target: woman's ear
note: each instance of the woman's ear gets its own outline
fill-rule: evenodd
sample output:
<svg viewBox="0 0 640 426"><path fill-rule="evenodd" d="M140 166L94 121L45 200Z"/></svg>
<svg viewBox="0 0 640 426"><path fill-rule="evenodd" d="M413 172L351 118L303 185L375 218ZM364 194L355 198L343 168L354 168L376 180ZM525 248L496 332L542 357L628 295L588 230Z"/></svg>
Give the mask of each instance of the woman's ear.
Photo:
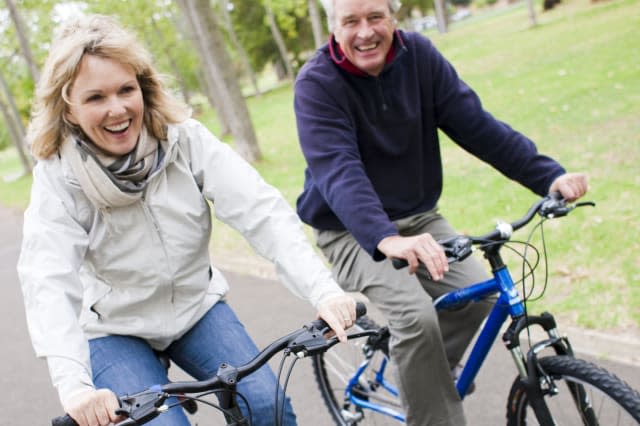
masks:
<svg viewBox="0 0 640 426"><path fill-rule="evenodd" d="M73 115L71 111L67 110L64 113L64 119L69 123L77 126L78 124Z"/></svg>

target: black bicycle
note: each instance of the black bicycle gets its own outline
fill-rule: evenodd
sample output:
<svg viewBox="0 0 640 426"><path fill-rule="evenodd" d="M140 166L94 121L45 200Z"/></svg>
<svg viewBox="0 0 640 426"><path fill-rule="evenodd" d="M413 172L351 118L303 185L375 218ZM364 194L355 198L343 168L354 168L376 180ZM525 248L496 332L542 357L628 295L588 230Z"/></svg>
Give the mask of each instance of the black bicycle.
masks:
<svg viewBox="0 0 640 426"><path fill-rule="evenodd" d="M195 412L198 402L222 411L228 425L241 426L251 426L251 412L245 417L238 406L238 399L246 400L237 389L237 384L245 377L255 372L279 352L283 352L283 360L290 355L295 355L286 378L287 383L296 360L302 358L319 354L328 350L338 342L337 337L328 337L329 326L320 318L293 332L274 341L246 364L238 367L222 364L215 376L203 381L192 381L174 382L156 385L135 394L118 396L120 407L116 413L126 418L116 426L137 426L145 424L168 410L181 406L191 412ZM68 415L52 419L52 426L77 426L76 422ZM273 424L281 424L280 413L283 413L284 397L279 402L279 392L275 391L276 417ZM374 335L377 329L348 334L348 339ZM356 306L357 318L362 317L366 312L366 306L359 302ZM167 400L176 396L179 402L172 404L166 404ZM210 400L211 395L217 396L217 403ZM278 375L278 383L281 379L282 368ZM283 388L286 394L286 381Z"/></svg>
<svg viewBox="0 0 640 426"><path fill-rule="evenodd" d="M499 223L495 230L481 236L456 236L441 242L450 263L465 259L475 248L482 251L493 272L493 278L445 294L433 301L437 310L453 310L467 303L493 303L493 307L455 383L460 397L464 399L504 323L511 320L501 339L514 360L517 373L507 400L506 423L511 426L538 425L548 426L557 425L640 425L640 394L621 379L592 363L576 358L568 338L559 333L553 314L530 315L525 302L532 294L534 271L539 264L540 254L529 240L521 242L511 240L513 231L524 227L536 217L541 218L537 228L542 234L542 223L547 220L565 216L577 207L594 203L568 204L556 194L536 201L524 216L512 223ZM313 359L315 376L323 398L336 424L343 426L352 425L397 424L405 420L398 396L398 389L389 371L393 359L389 357L389 331L365 316L356 320L356 327L362 330L379 330L376 334L365 339L354 340L329 352L316 354ZM523 263L522 279L515 283L501 255L503 247L521 254ZM542 329L547 336L538 341L531 341L530 330L534 328ZM539 255L533 264L527 259L526 250ZM525 246L524 254L515 249L516 243ZM521 336L530 348L526 353L521 344ZM395 259L396 267L405 267L406 262ZM497 296L494 303L487 300L491 296ZM519 282L523 286L521 294L517 288ZM546 286L546 276L541 294ZM525 281L531 285L525 289Z"/></svg>

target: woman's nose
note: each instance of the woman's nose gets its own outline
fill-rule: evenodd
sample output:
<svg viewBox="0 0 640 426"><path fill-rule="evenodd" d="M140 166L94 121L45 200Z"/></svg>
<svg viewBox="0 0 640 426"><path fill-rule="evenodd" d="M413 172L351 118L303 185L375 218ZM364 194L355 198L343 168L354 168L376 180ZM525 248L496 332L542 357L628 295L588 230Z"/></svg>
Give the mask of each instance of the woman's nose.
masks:
<svg viewBox="0 0 640 426"><path fill-rule="evenodd" d="M122 102L118 99L114 99L109 102L107 115L111 117L117 117L126 113L126 108L123 102Z"/></svg>

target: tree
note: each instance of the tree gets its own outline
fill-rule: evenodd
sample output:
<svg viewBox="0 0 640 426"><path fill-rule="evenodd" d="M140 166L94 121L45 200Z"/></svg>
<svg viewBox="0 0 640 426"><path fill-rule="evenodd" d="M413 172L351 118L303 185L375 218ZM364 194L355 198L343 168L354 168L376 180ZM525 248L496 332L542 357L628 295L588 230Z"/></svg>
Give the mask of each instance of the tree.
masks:
<svg viewBox="0 0 640 426"><path fill-rule="evenodd" d="M190 29L196 49L199 52L205 77L220 99L215 105L224 110L223 115L227 120L238 151L245 159L251 162L261 159L261 154L246 103L236 79L233 65L230 56L226 49L224 38L218 20L213 11L208 0L178 0L177 2Z"/></svg>
<svg viewBox="0 0 640 426"><path fill-rule="evenodd" d="M233 24L229 11L229 5L228 0L221 0L220 8L225 24L226 29L232 44L240 59L244 69L248 74L256 95L260 96L261 92L258 85L256 75L251 65L247 54L239 40L235 30Z"/></svg>
<svg viewBox="0 0 640 426"><path fill-rule="evenodd" d="M323 25L320 12L318 6L317 0L308 0L309 19L310 19L312 27L314 39L314 43L317 50L319 48L325 43L325 38L323 29Z"/></svg>
<svg viewBox="0 0 640 426"><path fill-rule="evenodd" d="M9 133L23 166L23 174L30 174L33 166L32 158L27 154L27 150L25 144L25 130L21 120L19 112L14 99L10 91L4 76L0 73L0 86L3 96L0 96L0 110ZM3 99L3 97L7 99L7 103Z"/></svg>
<svg viewBox="0 0 640 426"><path fill-rule="evenodd" d="M434 0L434 7L436 15L436 18L438 26L438 31L441 33L446 33L448 28L448 19L444 0Z"/></svg>
<svg viewBox="0 0 640 426"><path fill-rule="evenodd" d="M12 0L5 0L6 4L15 27L17 36L19 41L22 54L28 66L29 71L34 82L37 82L39 78L39 69L35 62L29 42L29 38L27 35L27 31L21 16Z"/></svg>
<svg viewBox="0 0 640 426"><path fill-rule="evenodd" d="M293 68L290 60L284 39L278 27L274 12L269 3L268 2L265 6L266 11L269 25L273 38L277 46L280 53L282 63L285 67L286 73L288 79L293 80L294 76Z"/></svg>
<svg viewBox="0 0 640 426"><path fill-rule="evenodd" d="M529 20L530 20L531 26L536 26L537 22L533 0L527 0L527 4Z"/></svg>

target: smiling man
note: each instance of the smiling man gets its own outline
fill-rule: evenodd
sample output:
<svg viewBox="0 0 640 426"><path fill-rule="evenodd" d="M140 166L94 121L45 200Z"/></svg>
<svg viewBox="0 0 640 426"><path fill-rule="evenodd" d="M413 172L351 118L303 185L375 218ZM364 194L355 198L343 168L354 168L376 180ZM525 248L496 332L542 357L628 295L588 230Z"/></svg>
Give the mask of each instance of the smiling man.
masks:
<svg viewBox="0 0 640 426"><path fill-rule="evenodd" d="M471 304L455 312L436 314L431 300L454 287L462 287L485 278L486 272L474 257L448 266L443 250L435 241L457 234L436 208L442 191L443 173L437 129L444 131L453 141L506 176L540 195L556 190L571 201L583 195L587 189L586 175L566 172L555 160L538 153L533 142L484 110L476 93L459 78L454 68L422 34L398 31L394 15L401 6L398 0L323 0L332 37L301 70L296 82L294 103L300 144L307 163L304 188L296 206L302 219L316 230L317 243L332 264L334 275L345 290L363 292L387 318L391 334L391 357L397 366L397 380L409 425L465 425L462 405L451 376L490 306L485 303ZM389 259L394 257L408 260L409 270L395 271Z"/></svg>

